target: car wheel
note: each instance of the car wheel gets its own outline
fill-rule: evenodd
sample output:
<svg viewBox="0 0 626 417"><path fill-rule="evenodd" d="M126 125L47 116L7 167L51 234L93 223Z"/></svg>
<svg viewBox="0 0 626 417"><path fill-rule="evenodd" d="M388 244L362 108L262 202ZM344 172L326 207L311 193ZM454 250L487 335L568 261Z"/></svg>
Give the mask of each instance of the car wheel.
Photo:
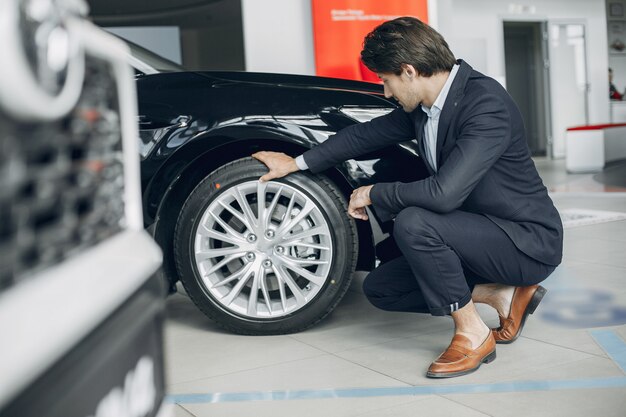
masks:
<svg viewBox="0 0 626 417"><path fill-rule="evenodd" d="M249 157L225 165L213 172L200 182L187 198L177 221L174 245L176 263L180 278L189 296L202 312L221 326L235 333L261 335L290 333L303 330L319 322L333 310L348 289L358 254L355 222L346 215L347 202L336 186L325 177L299 172L284 178L263 183L257 179L268 171L264 165Z"/></svg>

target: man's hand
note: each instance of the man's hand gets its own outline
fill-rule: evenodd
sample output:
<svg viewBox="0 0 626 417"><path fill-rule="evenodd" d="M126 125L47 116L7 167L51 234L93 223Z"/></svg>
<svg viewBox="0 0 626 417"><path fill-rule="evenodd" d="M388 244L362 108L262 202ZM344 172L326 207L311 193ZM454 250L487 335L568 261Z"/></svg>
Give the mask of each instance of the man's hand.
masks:
<svg viewBox="0 0 626 417"><path fill-rule="evenodd" d="M373 185L360 187L352 192L350 200L348 207L348 214L355 219L368 220L368 216L365 207L371 204L370 195L370 191Z"/></svg>
<svg viewBox="0 0 626 417"><path fill-rule="evenodd" d="M280 178L299 170L298 166L296 164L295 159L283 153L267 151L261 151L250 155L254 158L265 164L269 169L268 173L260 177L260 182L265 182L276 178Z"/></svg>

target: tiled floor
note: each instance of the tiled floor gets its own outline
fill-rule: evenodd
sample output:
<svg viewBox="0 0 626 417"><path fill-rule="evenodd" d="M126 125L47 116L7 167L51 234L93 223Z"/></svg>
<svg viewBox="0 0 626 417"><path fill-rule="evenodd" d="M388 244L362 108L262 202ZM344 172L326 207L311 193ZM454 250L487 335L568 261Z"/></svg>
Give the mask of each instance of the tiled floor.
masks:
<svg viewBox="0 0 626 417"><path fill-rule="evenodd" d="M365 273L357 272L351 289L333 314L314 328L298 334L267 337L247 337L225 333L202 315L184 295L178 294L168 300L168 320L166 326L166 365L170 398L179 403L174 406L174 416L370 416L548 416L626 416L626 370L622 368L626 359L626 220L567 229L565 235L564 262L544 284L549 290L539 309L529 320L520 339L511 345L498 345L496 361L467 376L443 380L428 380L424 374L429 364L449 343L453 331L451 318L382 312L369 305L359 288ZM566 175L563 162L537 159L537 165L558 209L573 208L626 212L626 194L596 186L592 175ZM495 311L480 305L480 312L490 325L498 323ZM615 343L601 346L599 332L614 337Z"/></svg>

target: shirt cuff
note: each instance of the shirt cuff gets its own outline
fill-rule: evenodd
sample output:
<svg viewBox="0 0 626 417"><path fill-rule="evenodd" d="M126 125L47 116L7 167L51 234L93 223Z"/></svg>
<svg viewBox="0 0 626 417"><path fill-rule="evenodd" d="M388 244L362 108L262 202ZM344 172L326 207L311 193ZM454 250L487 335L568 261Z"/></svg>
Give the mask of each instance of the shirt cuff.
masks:
<svg viewBox="0 0 626 417"><path fill-rule="evenodd" d="M303 155L302 155L295 157L295 161L297 166L300 170L308 170L309 168L305 160L304 159Z"/></svg>

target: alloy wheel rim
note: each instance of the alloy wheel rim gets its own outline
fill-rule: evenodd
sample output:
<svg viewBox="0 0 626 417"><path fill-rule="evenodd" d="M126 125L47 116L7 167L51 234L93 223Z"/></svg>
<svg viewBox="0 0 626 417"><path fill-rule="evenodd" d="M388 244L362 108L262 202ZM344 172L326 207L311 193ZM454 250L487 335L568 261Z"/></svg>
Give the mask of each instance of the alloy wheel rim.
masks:
<svg viewBox="0 0 626 417"><path fill-rule="evenodd" d="M286 183L251 180L237 184L221 192L203 212L195 232L193 249L195 264L201 283L213 298L227 311L249 318L273 318L287 315L303 308L315 298L328 280L332 262L333 242L329 225L318 204L302 191Z"/></svg>

